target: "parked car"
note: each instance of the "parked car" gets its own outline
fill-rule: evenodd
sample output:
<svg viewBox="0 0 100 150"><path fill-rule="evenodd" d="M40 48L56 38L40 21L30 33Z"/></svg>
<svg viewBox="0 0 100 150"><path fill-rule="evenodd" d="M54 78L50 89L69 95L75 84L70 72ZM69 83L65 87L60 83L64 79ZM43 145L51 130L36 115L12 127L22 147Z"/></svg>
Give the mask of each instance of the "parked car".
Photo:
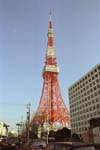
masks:
<svg viewBox="0 0 100 150"><path fill-rule="evenodd" d="M51 150L96 150L94 146L88 144L77 142L55 142L49 145L51 146L48 146L48 149Z"/></svg>
<svg viewBox="0 0 100 150"><path fill-rule="evenodd" d="M40 146L31 146L31 150L44 150L44 148L41 144Z"/></svg>
<svg viewBox="0 0 100 150"><path fill-rule="evenodd" d="M90 144L88 145L94 146L96 150L100 150L100 144Z"/></svg>
<svg viewBox="0 0 100 150"><path fill-rule="evenodd" d="M34 139L31 145L32 150L44 150L46 147L46 141L44 140Z"/></svg>

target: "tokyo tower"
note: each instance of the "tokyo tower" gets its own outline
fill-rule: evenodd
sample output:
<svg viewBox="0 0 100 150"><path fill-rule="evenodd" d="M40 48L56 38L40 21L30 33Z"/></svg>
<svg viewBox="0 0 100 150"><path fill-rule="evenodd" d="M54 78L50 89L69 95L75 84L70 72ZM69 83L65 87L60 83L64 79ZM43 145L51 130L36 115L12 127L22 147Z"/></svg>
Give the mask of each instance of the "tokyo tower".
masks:
<svg viewBox="0 0 100 150"><path fill-rule="evenodd" d="M54 44L54 38L52 22L52 17L50 13L50 15L49 24L47 38L48 36L47 48L46 52L45 65L44 65L42 74L44 82L43 83L42 93L41 96L39 104L36 112L34 116L33 117L32 122L39 122L37 123L43 125L43 123L47 122L48 124L52 124L52 128L61 128L66 127L70 128L70 117L69 112L64 102L62 97L58 80L59 68L56 61L56 58Z"/></svg>

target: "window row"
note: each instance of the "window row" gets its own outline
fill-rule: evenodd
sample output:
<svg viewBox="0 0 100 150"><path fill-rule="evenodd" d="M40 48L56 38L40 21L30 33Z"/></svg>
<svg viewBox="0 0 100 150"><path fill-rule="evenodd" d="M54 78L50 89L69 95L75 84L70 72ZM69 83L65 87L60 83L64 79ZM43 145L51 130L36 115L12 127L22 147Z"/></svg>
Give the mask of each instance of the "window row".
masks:
<svg viewBox="0 0 100 150"><path fill-rule="evenodd" d="M90 124L89 123L89 121L82 121L80 122L72 123L71 126L72 128L75 127L86 125Z"/></svg>
<svg viewBox="0 0 100 150"><path fill-rule="evenodd" d="M83 110L79 109L82 110L77 112L76 113L77 109L72 111L71 109L70 113L71 111L71 117L73 117L73 118L79 115L84 114L88 112L91 112L95 110L99 110L100 109L100 105L98 104L96 105L94 105L90 107L84 108Z"/></svg>
<svg viewBox="0 0 100 150"><path fill-rule="evenodd" d="M87 99L85 99L85 103L81 103L81 101L76 103L73 105L74 104L70 105L71 112L72 110L73 112L75 108L75 110L83 109L81 108L87 107L94 104L94 103L98 103L99 102L99 98L95 98L97 99L91 99L93 100L89 101L86 102Z"/></svg>
<svg viewBox="0 0 100 150"><path fill-rule="evenodd" d="M75 96L75 92L77 94L81 94L80 93L85 91L86 90L87 90L92 87L96 85L99 85L97 87L98 88L100 88L100 84L99 83L100 81L99 79L95 79L97 80L90 83L87 85L83 84L85 85L79 85L81 86L77 88L72 91L69 91L69 96L74 94ZM97 83L98 83L98 84L97 84Z"/></svg>
<svg viewBox="0 0 100 150"><path fill-rule="evenodd" d="M100 90L98 90L98 91L88 96L89 95L84 96L86 95L83 96L83 95L73 98L75 99L70 99L70 104L72 108L72 106L75 107L73 106L78 105L85 102L93 99L93 98L97 99L95 97L99 96L100 94ZM96 99L96 101L97 101L97 100Z"/></svg>
<svg viewBox="0 0 100 150"><path fill-rule="evenodd" d="M89 130L89 126L85 126L87 127L80 127L74 128L72 129L73 133L80 133L84 131L85 131L85 132Z"/></svg>
<svg viewBox="0 0 100 150"><path fill-rule="evenodd" d="M79 81L72 87L69 89L71 90L81 83L88 79L91 75L95 74L95 77L99 77L97 76L100 75L100 71L98 70L100 70L100 66L99 66L92 71L87 74L84 78ZM98 71L98 75L97 73Z"/></svg>

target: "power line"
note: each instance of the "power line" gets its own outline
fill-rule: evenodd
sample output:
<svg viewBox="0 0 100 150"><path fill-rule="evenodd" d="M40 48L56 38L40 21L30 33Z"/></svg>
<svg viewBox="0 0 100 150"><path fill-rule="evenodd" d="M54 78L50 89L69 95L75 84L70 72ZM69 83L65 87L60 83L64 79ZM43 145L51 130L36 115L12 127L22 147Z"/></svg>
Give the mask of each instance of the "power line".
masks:
<svg viewBox="0 0 100 150"><path fill-rule="evenodd" d="M0 105L11 105L9 106L14 105L20 106L18 105L22 106L20 105L25 106L27 105L25 104L23 104L19 103L21 104L15 103L8 103L0 102Z"/></svg>

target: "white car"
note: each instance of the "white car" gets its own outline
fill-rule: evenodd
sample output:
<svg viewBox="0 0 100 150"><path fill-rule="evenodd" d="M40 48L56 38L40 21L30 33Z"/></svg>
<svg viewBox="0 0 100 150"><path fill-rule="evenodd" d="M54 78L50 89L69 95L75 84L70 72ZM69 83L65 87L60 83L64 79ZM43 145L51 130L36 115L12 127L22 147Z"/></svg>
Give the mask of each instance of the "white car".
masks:
<svg viewBox="0 0 100 150"><path fill-rule="evenodd" d="M38 150L42 150L46 148L46 141L37 139L34 139L31 145L32 150L36 150L34 149Z"/></svg>
<svg viewBox="0 0 100 150"><path fill-rule="evenodd" d="M91 146L88 144L77 142L55 142L50 145L52 145L52 149L50 146L50 148L48 147L49 150L97 150L93 147L95 146Z"/></svg>

